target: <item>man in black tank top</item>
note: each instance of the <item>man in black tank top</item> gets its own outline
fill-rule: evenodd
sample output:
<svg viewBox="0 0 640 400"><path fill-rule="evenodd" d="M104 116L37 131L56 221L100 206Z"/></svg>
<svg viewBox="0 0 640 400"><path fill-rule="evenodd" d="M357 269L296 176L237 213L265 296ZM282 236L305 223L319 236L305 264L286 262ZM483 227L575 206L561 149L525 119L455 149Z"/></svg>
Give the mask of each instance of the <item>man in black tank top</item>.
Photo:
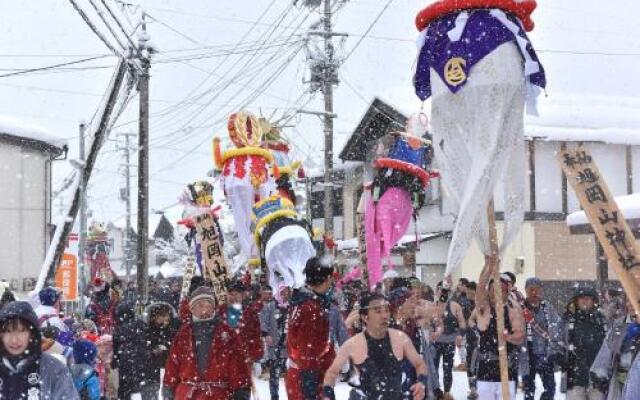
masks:
<svg viewBox="0 0 640 400"><path fill-rule="evenodd" d="M489 267L492 263L487 262L480 276L476 293L476 306L474 312L477 321L476 328L478 332L477 364L475 368L477 381L477 394L479 400L502 400L498 349L497 326L494 289L494 282L490 279L492 272ZM508 300L509 294L508 281L500 279L502 299L504 304L504 313L505 339L507 343L508 374L510 397L515 399L515 391L517 372L517 356L519 348L524 342L525 338L524 320L522 314L522 310L519 305Z"/></svg>
<svg viewBox="0 0 640 400"><path fill-rule="evenodd" d="M390 315L388 302L382 294L364 294L360 304L360 317L365 326L365 330L349 339L339 350L334 362L325 374L323 385L323 400L335 400L333 388L342 367L345 363L350 361L354 364L360 375L360 388L367 400L424 400L428 378L426 365L417 352L408 336L401 331L389 328ZM418 375L418 382L411 387L411 393L402 393L402 363L406 359L413 365Z"/></svg>

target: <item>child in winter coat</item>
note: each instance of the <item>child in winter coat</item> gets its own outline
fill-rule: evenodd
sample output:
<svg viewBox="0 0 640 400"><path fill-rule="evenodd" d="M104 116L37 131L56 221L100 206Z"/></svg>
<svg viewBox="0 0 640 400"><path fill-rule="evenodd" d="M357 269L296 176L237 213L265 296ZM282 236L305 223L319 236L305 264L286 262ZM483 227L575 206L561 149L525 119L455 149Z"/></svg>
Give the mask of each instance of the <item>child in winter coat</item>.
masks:
<svg viewBox="0 0 640 400"><path fill-rule="evenodd" d="M80 396L81 400L99 400L101 395L99 378L94 366L97 353L97 347L91 342L84 339L79 339L73 345L73 351L75 363L71 368L71 372L74 384Z"/></svg>
<svg viewBox="0 0 640 400"><path fill-rule="evenodd" d="M41 335L38 327L38 319L30 304L22 301L15 301L5 305L0 311L0 379L2 383L0 387L0 399L38 399L79 400L78 394L74 387L72 379L66 366L41 350Z"/></svg>

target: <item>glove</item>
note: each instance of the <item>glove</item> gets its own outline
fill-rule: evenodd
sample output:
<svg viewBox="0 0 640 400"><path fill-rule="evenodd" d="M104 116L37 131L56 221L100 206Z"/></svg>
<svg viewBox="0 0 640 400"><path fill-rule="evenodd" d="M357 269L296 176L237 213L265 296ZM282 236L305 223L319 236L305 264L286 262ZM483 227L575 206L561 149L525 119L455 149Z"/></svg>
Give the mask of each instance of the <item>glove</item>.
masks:
<svg viewBox="0 0 640 400"><path fill-rule="evenodd" d="M607 378L601 377L596 374L592 372L590 374L590 379L593 387L597 390L603 393L607 393L609 386L609 382Z"/></svg>
<svg viewBox="0 0 640 400"><path fill-rule="evenodd" d="M526 323L529 323L534 320L535 316L534 315L527 307L523 308L523 316Z"/></svg>
<svg viewBox="0 0 640 400"><path fill-rule="evenodd" d="M300 372L302 383L302 392L305 399L317 399L317 392L320 379L320 374L316 371L310 370L306 370Z"/></svg>

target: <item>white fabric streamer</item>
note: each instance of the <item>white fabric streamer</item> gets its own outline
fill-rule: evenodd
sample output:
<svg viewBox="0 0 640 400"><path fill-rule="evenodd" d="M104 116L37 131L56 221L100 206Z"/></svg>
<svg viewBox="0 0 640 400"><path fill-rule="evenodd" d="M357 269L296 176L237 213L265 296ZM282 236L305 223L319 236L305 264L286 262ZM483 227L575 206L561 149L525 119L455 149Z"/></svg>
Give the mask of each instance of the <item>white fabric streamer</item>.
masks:
<svg viewBox="0 0 640 400"><path fill-rule="evenodd" d="M283 286L294 288L301 288L304 284L304 275L303 271L307 261L316 254L316 252L306 230L300 226L296 225L289 225L279 229L271 236L266 244L265 251L265 257L269 272L269 283L278 297L280 293L278 289Z"/></svg>
<svg viewBox="0 0 640 400"><path fill-rule="evenodd" d="M473 67L467 82L456 94L452 94L435 70L431 71L432 94L432 132L436 158L442 167L441 174L458 212L453 237L449 249L446 276L460 266L474 236L484 253L488 254L490 245L488 236L487 205L493 195L496 182L502 178L504 182L504 195L505 229L500 249L501 253L518 233L524 217L524 178L525 174L523 118L526 88L522 57L513 41L500 46Z"/></svg>
<svg viewBox="0 0 640 400"><path fill-rule="evenodd" d="M246 172L243 178L235 177L235 170L228 176L223 176L222 184L233 215L243 258L243 262L251 258L257 258L258 252L251 229L252 217L252 208L256 201L256 197L263 199L271 195L275 190L275 184L271 178L255 189L250 181L250 175L252 163L249 157L245 162L244 168Z"/></svg>

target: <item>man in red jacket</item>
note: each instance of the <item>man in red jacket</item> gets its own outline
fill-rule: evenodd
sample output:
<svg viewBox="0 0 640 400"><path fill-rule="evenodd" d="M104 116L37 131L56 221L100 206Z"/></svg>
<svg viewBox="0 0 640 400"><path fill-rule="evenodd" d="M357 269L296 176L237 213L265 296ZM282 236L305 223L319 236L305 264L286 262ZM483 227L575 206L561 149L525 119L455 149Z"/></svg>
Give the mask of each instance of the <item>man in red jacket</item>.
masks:
<svg viewBox="0 0 640 400"><path fill-rule="evenodd" d="M306 277L306 286L295 291L290 302L291 307L288 322L287 345L289 360L289 368L285 379L288 400L316 400L320 395L324 374L331 364L335 356L335 351L329 337L329 317L328 313L331 303L329 291L333 283L333 267L324 263L322 259L315 257L307 261L304 272Z"/></svg>
<svg viewBox="0 0 640 400"><path fill-rule="evenodd" d="M190 321L184 324L175 336L165 367L164 386L165 398L180 400L192 399L197 400L235 400L234 393L239 390L244 389L239 385L243 380L235 366L236 359L246 359L248 356L239 336L226 324L221 322L215 311L215 298L213 290L208 287L198 287L191 295L189 304L192 316Z"/></svg>
<svg viewBox="0 0 640 400"><path fill-rule="evenodd" d="M244 305L245 290L247 290L241 281L237 280L231 282L228 287L227 300L227 304L221 306L220 311L221 320L235 335L235 339L239 341L243 347L244 358L239 356L234 358L231 368L238 379L234 386L239 387L234 394L234 399L243 400L248 400L251 394L252 380L251 372L253 363L261 359L263 354L263 349L260 325L258 314L253 307Z"/></svg>

